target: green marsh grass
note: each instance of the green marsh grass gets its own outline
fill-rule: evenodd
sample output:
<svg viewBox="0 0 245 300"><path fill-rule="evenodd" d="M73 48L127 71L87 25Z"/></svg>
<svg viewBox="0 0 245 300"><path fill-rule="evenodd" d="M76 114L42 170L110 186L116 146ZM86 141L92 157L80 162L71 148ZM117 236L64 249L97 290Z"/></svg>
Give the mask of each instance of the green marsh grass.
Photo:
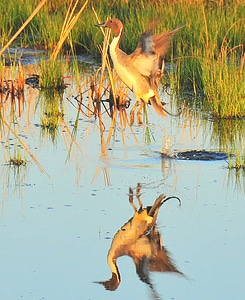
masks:
<svg viewBox="0 0 245 300"><path fill-rule="evenodd" d="M109 17L119 17L125 25L125 34L122 40L122 48L129 53L135 49L139 37L149 22L156 18L160 21L157 31L168 31L185 24L185 29L180 32L173 40L170 50L166 58L171 64L170 71L166 70L167 75L165 80L170 82L173 92L181 93L185 91L197 95L204 95L202 108L209 112L211 116L218 118L240 118L244 116L244 65L245 7L243 1L233 0L228 2L218 1L185 0L177 1L115 1L111 2L97 0L88 3L82 14L78 19L58 49L63 53L68 50L73 55L84 52L102 55L102 70L97 74L96 83L91 90L93 107L99 112L103 103L99 103L105 93L109 94L116 108L118 96L115 91L115 79L110 68L110 59L103 54L108 50L98 50L97 46L103 42L104 36L93 24L104 22ZM65 24L70 24L68 15L74 17L87 1L79 3L73 15L69 8L74 1L50 0L41 9L19 36L15 43L23 44L28 42L28 46L45 48L49 50L49 54L53 52L61 38ZM18 30L37 5L37 1L25 0L20 4L13 0L3 0L0 5L4 8L7 4L10 8L3 24L0 24L0 30L5 41ZM64 86L65 63L54 60L57 56L53 55L50 60L40 63L40 84L42 88L60 88ZM124 111L124 120L120 124L127 124L127 115ZM112 115L112 128L115 128L115 119ZM106 83L105 77L109 78L109 83ZM103 125L100 131L103 132Z"/></svg>
<svg viewBox="0 0 245 300"><path fill-rule="evenodd" d="M232 80L237 82L241 80L236 72L232 75L232 67L228 70L220 65L220 53L224 54L224 47L228 50L228 57L234 48L233 59L238 62L241 58L244 50L245 22L245 8L243 1L233 0L228 2L218 1L187 0L175 1L148 1L144 0L138 1L115 1L111 2L97 0L87 4L82 14L76 21L66 40L62 42L62 50L66 51L72 48L72 51L98 53L97 45L102 43L103 37L94 25L98 21L93 13L93 8L103 23L110 16L121 18L125 25L125 34L122 40L122 48L129 53L135 49L139 37L151 20L156 19L160 20L158 31L168 31L185 24L186 28L173 39L172 47L167 56L176 66L176 88L180 91L189 90L195 93L205 91L205 102L212 112L220 117L241 117L243 103L231 110L224 105L218 109L210 100L215 97L210 86L210 81L216 81L216 76L220 76L220 72L223 79L221 84L217 87L217 102L228 102L220 98L224 95L228 96L224 88L227 81ZM28 46L38 47L38 45L51 51L56 48L65 24L69 24L67 14L72 2L75 6L76 1L52 1L47 2L35 17L28 25L20 36L20 41L28 36ZM8 38L18 29L37 4L30 0L26 0L20 4L13 0L3 0L1 4L3 8L8 5L10 9L5 19L6 25L0 24L2 35ZM213 69L217 68L222 71L213 74L207 68ZM86 1L77 4L77 10L82 9ZM237 101L242 101L239 95ZM224 59L221 64L226 64ZM236 93L236 88L232 90Z"/></svg>
<svg viewBox="0 0 245 300"><path fill-rule="evenodd" d="M238 150L237 153L233 154L235 155L233 156L230 155L227 163L228 165L228 169L242 170L245 171L245 152L244 155L241 155L241 154Z"/></svg>
<svg viewBox="0 0 245 300"><path fill-rule="evenodd" d="M202 67L203 73L204 93L206 101L205 107L212 112L214 117L223 118L240 118L245 117L245 73L242 64L242 59L240 56L240 62L237 53L226 54L228 53L223 50L219 58L215 60L212 58L203 62Z"/></svg>
<svg viewBox="0 0 245 300"><path fill-rule="evenodd" d="M43 6L47 0L42 0L26 19L24 16L25 22L19 26L18 25L18 30L14 33L8 41L2 48L0 51L0 56L20 34L31 21ZM19 18L21 13L17 11L17 10L15 5L13 10L12 8L13 2L11 2L7 4L6 1L1 1L2 5L6 4L4 5L6 6L1 8L1 11L5 12L5 17L8 16L9 10L11 13L11 11L15 13L16 14L15 16ZM11 33L7 30L12 28L10 27L8 23L6 25L5 23L1 31L4 33L8 32L8 36ZM21 10L25 15L27 11L28 11L26 6L25 5L25 3L18 3L25 7L25 9L26 10ZM10 18L6 17L8 18L2 18L4 19L11 20L11 16Z"/></svg>

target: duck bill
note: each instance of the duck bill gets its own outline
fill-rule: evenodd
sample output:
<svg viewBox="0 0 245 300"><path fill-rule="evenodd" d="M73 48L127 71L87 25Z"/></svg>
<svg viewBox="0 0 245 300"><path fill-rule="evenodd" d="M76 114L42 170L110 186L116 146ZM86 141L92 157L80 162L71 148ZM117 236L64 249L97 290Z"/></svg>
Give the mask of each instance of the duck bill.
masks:
<svg viewBox="0 0 245 300"><path fill-rule="evenodd" d="M99 24L95 24L95 26L100 27L106 27L106 23L103 23Z"/></svg>

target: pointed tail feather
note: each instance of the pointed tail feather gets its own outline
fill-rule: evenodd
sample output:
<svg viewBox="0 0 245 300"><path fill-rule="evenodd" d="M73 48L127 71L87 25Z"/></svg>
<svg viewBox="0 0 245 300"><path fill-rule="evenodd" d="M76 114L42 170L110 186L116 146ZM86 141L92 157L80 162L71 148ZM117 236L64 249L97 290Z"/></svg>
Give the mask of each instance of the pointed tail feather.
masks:
<svg viewBox="0 0 245 300"><path fill-rule="evenodd" d="M161 207L164 203L171 199L177 199L179 201L179 205L181 205L181 201L179 197L175 196L171 196L167 197L166 196L162 194L163 195L161 195L156 199L154 203L150 209L148 213L148 215L153 217L157 209Z"/></svg>
<svg viewBox="0 0 245 300"><path fill-rule="evenodd" d="M165 117L168 115L175 117L178 117L181 113L182 111L178 112L180 113L174 114L173 114L169 112L165 109L160 101L161 100L157 100L156 96L152 96L154 97L150 98L150 102L154 109L157 113L159 115Z"/></svg>
<svg viewBox="0 0 245 300"><path fill-rule="evenodd" d="M155 96L151 98L150 101L151 104L158 115L165 117L167 116L167 112L163 107L161 103L159 104L158 102L160 101L157 101Z"/></svg>

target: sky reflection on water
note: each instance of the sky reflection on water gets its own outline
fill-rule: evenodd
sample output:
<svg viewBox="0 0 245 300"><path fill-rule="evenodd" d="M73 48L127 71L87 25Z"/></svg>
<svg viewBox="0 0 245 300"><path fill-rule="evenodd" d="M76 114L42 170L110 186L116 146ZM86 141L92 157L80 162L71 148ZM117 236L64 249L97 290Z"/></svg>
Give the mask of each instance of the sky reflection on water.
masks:
<svg viewBox="0 0 245 300"><path fill-rule="evenodd" d="M245 262L244 257L245 242L244 217L245 211L244 178L241 178L241 186L235 184L234 176L230 180L226 161L205 162L169 160L161 158L159 152L162 146L162 138L167 134L172 138L174 149L217 149L218 145L213 144L207 127L197 122L174 118L159 119L149 108L150 126L155 139L149 146L144 143L144 127L133 126L133 130L139 141L137 142L130 131L126 132L125 144L118 130L106 157L101 156L98 126L97 121L80 118L76 140L78 145L74 145L70 157L68 155L69 143L65 142L66 132L63 126L59 132L57 141L54 145L49 139L41 138L40 115L38 110L28 124L21 127L21 132L27 136L27 143L49 176L41 172L35 163L28 158L27 166L20 170L19 177L13 177L13 168L5 165L6 148L1 147L1 218L0 227L1 299L153 299L150 288L138 278L133 261L128 257L122 257L118 259L122 281L118 289L114 292L105 291L102 286L93 282L111 277L106 258L114 233L132 216L132 208L128 202L128 188L141 183L144 205L151 205L160 194L180 196L182 203L181 207L167 202L160 210L157 224L164 243L179 270L185 274L187 278L165 273L151 273L151 279L157 293L161 299L240 299L244 293ZM66 121L71 131L76 110L66 103ZM104 184L106 175L110 184Z"/></svg>

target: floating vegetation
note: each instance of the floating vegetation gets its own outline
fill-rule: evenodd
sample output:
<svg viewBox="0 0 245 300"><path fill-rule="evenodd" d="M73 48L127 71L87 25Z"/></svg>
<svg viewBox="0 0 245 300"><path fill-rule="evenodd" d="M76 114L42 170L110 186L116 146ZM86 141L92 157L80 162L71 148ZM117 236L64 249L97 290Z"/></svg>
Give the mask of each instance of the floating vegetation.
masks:
<svg viewBox="0 0 245 300"><path fill-rule="evenodd" d="M8 148L7 155L10 158L8 159L7 160L7 164L11 166L16 167L18 168L22 166L26 166L27 162L25 155L24 153L23 155L21 148L22 146L19 144L15 144L13 150L13 154L9 153L12 151L10 146L8 142L7 150Z"/></svg>
<svg viewBox="0 0 245 300"><path fill-rule="evenodd" d="M232 155L229 156L229 159L227 163L228 165L228 169L243 170L245 173L245 154L243 157L238 151L236 154Z"/></svg>
<svg viewBox="0 0 245 300"><path fill-rule="evenodd" d="M14 157L10 158L9 163L9 164L17 167L24 166L26 165L26 159L22 159L20 155L16 156L18 157Z"/></svg>

